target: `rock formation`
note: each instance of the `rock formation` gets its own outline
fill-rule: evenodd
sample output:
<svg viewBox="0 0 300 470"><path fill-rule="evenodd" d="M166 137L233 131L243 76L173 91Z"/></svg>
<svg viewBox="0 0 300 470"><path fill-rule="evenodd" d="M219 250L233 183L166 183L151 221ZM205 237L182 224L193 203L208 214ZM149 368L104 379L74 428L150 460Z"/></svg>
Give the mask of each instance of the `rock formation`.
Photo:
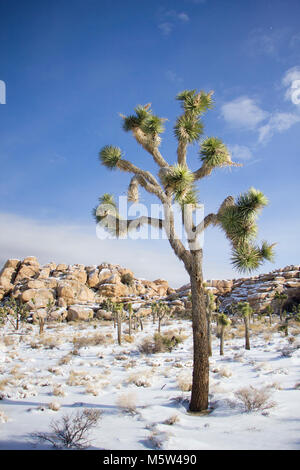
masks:
<svg viewBox="0 0 300 470"><path fill-rule="evenodd" d="M47 306L51 304L57 307L56 312L60 312L62 317L69 320L88 319L99 310L101 303L109 297L112 301L125 302L131 302L138 305L163 297L174 292L164 280L149 281L137 279L131 271L118 265L104 264L97 266L86 266L78 264L72 265L49 263L43 266L39 265L38 260L31 255L22 261L13 259L7 261L0 273L0 300L7 296L11 296L18 299L28 306L28 310L40 314L45 314Z"/></svg>
<svg viewBox="0 0 300 470"><path fill-rule="evenodd" d="M276 291L283 292L289 297L285 303L284 308L290 308L292 305L300 302L300 265L291 265L280 269L277 269L267 274L263 274L252 277L229 280L206 280L207 288L213 292L219 299L220 303L220 308L223 312L232 302L247 301L256 313L263 312L268 304L273 300ZM176 291L179 296L183 297L187 296L190 291L190 285L184 285Z"/></svg>

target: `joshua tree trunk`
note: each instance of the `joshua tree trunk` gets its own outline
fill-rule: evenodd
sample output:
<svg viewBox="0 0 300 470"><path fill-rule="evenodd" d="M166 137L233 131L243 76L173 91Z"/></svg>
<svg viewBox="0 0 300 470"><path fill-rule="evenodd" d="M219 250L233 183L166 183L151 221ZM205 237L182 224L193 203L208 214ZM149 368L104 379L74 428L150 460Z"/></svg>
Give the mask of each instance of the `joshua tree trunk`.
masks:
<svg viewBox="0 0 300 470"><path fill-rule="evenodd" d="M224 335L225 329L224 325L221 325L220 334L220 355L224 355Z"/></svg>
<svg viewBox="0 0 300 470"><path fill-rule="evenodd" d="M44 318L40 317L39 320L39 334L41 335L44 331L44 325L45 323Z"/></svg>
<svg viewBox="0 0 300 470"><path fill-rule="evenodd" d="M121 312L118 311L117 314L117 328L118 344L121 345L122 343L122 316Z"/></svg>
<svg viewBox="0 0 300 470"><path fill-rule="evenodd" d="M249 328L249 317L245 317L244 319L245 329L245 348L246 350L250 350L250 345Z"/></svg>
<svg viewBox="0 0 300 470"><path fill-rule="evenodd" d="M192 316L193 338L193 381L190 406L190 411L199 411L206 410L208 406L209 378L209 361L208 352L207 329L207 322L202 270L202 250L191 251L192 257L192 267L190 275L192 299Z"/></svg>
<svg viewBox="0 0 300 470"><path fill-rule="evenodd" d="M129 336L131 336L132 332L132 315L130 310L129 312Z"/></svg>
<svg viewBox="0 0 300 470"><path fill-rule="evenodd" d="M158 333L162 332L161 331L161 318L159 315L158 320Z"/></svg>

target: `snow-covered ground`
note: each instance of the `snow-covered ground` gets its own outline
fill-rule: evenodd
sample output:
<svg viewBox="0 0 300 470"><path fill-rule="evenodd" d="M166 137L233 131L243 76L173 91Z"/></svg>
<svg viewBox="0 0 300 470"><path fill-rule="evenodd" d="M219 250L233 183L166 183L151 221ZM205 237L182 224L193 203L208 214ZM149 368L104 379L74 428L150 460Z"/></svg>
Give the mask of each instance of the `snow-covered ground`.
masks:
<svg viewBox="0 0 300 470"><path fill-rule="evenodd" d="M251 337L251 351L244 350L243 327L231 328L227 333L224 356L219 355L219 339L213 337L213 355L210 361L210 402L212 410L209 414L197 415L188 413L189 385L191 381L192 359L191 321L187 320L172 320L162 327L162 333L171 330L186 338L173 351L146 355L139 352L138 345L147 337L152 336L157 326L149 319L144 325L144 330L133 333L134 342L123 341L122 347L116 343L116 331L110 322L61 324L47 325L43 336L38 335L38 325L25 325L19 334L13 331L9 325L0 328L0 443L0 449L50 449L50 444L40 443L35 446L31 434L35 432L50 432L50 421L61 419L62 415L73 413L83 408L95 408L101 410L101 419L90 435L92 449L122 450L151 449L180 450L193 449L300 449L300 349L299 326L290 327L289 338L277 331L276 326L254 324ZM273 406L264 410L246 412L235 394L238 389L251 387L268 389ZM99 344L80 347L80 338L95 337L96 333L103 335L94 342ZM169 419L172 424L165 424Z"/></svg>

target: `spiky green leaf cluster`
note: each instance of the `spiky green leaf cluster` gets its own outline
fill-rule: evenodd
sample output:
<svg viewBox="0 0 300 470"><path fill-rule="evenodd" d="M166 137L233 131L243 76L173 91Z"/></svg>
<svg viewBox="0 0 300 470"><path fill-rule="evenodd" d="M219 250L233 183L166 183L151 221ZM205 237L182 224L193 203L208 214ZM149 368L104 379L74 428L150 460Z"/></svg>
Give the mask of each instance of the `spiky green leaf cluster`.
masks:
<svg viewBox="0 0 300 470"><path fill-rule="evenodd" d="M275 244L269 244L265 241L263 241L260 250L261 257L266 260L272 262L274 261L274 248Z"/></svg>
<svg viewBox="0 0 300 470"><path fill-rule="evenodd" d="M258 250L257 256L268 260L272 260L273 250L265 241L260 249L250 249L251 245L249 244L257 235L257 228L256 219L262 207L267 204L267 199L262 192L250 187L248 192L240 195L235 202L230 203L221 209L218 214L218 221L225 233L232 243L235 248L240 245L247 244L241 249L242 251L233 255L242 261L243 257L246 261L249 253L250 256L249 261L245 264L250 267L252 259L254 267L255 265L254 259L256 251Z"/></svg>
<svg viewBox="0 0 300 470"><path fill-rule="evenodd" d="M219 325L221 325L225 327L230 325L231 324L231 320L229 318L225 313L221 313L220 315L219 313L217 320Z"/></svg>
<svg viewBox="0 0 300 470"><path fill-rule="evenodd" d="M248 302L238 302L236 306L239 313L242 317L246 317L250 316L253 312L253 310Z"/></svg>
<svg viewBox="0 0 300 470"><path fill-rule="evenodd" d="M231 162L231 158L228 150L221 140L215 137L208 137L202 142L200 150L200 157L203 162L209 167L213 168L217 167L221 167Z"/></svg>
<svg viewBox="0 0 300 470"><path fill-rule="evenodd" d="M174 133L178 140L187 143L192 143L198 141L203 133L203 124L197 119L194 116L185 114L178 118L174 127Z"/></svg>
<svg viewBox="0 0 300 470"><path fill-rule="evenodd" d="M255 217L262 208L268 204L268 200L264 194L260 191L252 187L247 192L242 194L237 198L236 205L238 208L240 215L245 217L249 219L249 217Z"/></svg>
<svg viewBox="0 0 300 470"><path fill-rule="evenodd" d="M187 113L192 114L199 117L202 114L209 109L213 107L212 92L206 93L203 91L197 92L197 90L185 90L179 93L176 98L177 100L182 101L182 106L186 114Z"/></svg>
<svg viewBox="0 0 300 470"><path fill-rule="evenodd" d="M218 220L226 234L226 235L231 241L235 245L241 242L244 242L255 238L257 234L257 226L253 218L246 218L240 213L239 208L235 205L224 208L218 215Z"/></svg>
<svg viewBox="0 0 300 470"><path fill-rule="evenodd" d="M184 165L179 164L175 164L168 169L169 170L162 175L162 181L164 185L169 187L176 191L182 191L190 187L194 180L193 173Z"/></svg>
<svg viewBox="0 0 300 470"><path fill-rule="evenodd" d="M107 145L103 147L99 153L99 156L101 163L109 169L115 169L119 161L122 157L122 153L120 148L109 145Z"/></svg>
<svg viewBox="0 0 300 470"><path fill-rule="evenodd" d="M144 106L138 105L134 110L136 115L130 115L124 118L123 125L123 129L127 132L137 128L141 129L145 134L153 136L160 134L164 132L164 119L157 116L153 114L149 105Z"/></svg>
<svg viewBox="0 0 300 470"><path fill-rule="evenodd" d="M199 139L203 133L203 125L200 119L201 115L208 109L212 107L212 93L206 93L202 91L198 93L194 90L185 90L177 95L177 100L181 101L184 112L177 120L174 129L175 137L181 142L185 144L190 144L199 140Z"/></svg>
<svg viewBox="0 0 300 470"><path fill-rule="evenodd" d="M257 269L265 260L273 260L274 255L273 250L273 245L269 245L265 242L263 242L263 246L261 248L258 246L248 242L244 242L234 246L231 260L234 267L240 272L250 272Z"/></svg>
<svg viewBox="0 0 300 470"><path fill-rule="evenodd" d="M113 195L108 193L106 193L99 197L99 203L97 207L93 209L93 215L97 223L101 222L108 214L118 217L119 216L116 204Z"/></svg>

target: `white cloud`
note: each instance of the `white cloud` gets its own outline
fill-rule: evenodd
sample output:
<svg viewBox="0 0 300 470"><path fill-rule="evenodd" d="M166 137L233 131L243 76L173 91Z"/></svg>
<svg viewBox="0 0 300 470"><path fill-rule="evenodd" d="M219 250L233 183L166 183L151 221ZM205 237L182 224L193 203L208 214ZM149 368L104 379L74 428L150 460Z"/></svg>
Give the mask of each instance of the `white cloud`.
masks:
<svg viewBox="0 0 300 470"><path fill-rule="evenodd" d="M284 74L284 76L282 80L282 85L287 88L285 95L285 99L288 100L292 101L293 104L299 105L299 99L294 99L298 97L299 97L300 79L300 66L296 66L291 68Z"/></svg>
<svg viewBox="0 0 300 470"><path fill-rule="evenodd" d="M171 70L168 70L166 73L166 77L169 81L174 83L179 84L183 82L183 79L175 72Z"/></svg>
<svg viewBox="0 0 300 470"><path fill-rule="evenodd" d="M186 13L182 12L183 13L178 13L177 15L178 19L184 22L188 22L190 19L188 15Z"/></svg>
<svg viewBox="0 0 300 470"><path fill-rule="evenodd" d="M173 23L165 22L159 24L158 27L165 36L169 35L172 31L174 27Z"/></svg>
<svg viewBox="0 0 300 470"><path fill-rule="evenodd" d="M269 113L263 110L256 104L254 100L246 96L242 96L232 101L225 103L221 109L221 113L226 122L232 126L242 128L255 129L259 123L260 123L268 117Z"/></svg>
<svg viewBox="0 0 300 470"><path fill-rule="evenodd" d="M231 153L233 161L245 160L246 161L251 160L253 157L252 153L248 147L244 145L240 145L236 144L234 145L230 145L228 146L229 150Z"/></svg>
<svg viewBox="0 0 300 470"><path fill-rule="evenodd" d="M178 12L175 10L169 10L161 9L158 16L159 20L158 27L165 36L168 36L179 23L186 23L190 21L189 15L185 12Z"/></svg>
<svg viewBox="0 0 300 470"><path fill-rule="evenodd" d="M274 113L271 117L267 123L259 128L259 141L260 143L268 141L275 133L280 132L287 130L292 126L300 121L300 116L292 113Z"/></svg>

